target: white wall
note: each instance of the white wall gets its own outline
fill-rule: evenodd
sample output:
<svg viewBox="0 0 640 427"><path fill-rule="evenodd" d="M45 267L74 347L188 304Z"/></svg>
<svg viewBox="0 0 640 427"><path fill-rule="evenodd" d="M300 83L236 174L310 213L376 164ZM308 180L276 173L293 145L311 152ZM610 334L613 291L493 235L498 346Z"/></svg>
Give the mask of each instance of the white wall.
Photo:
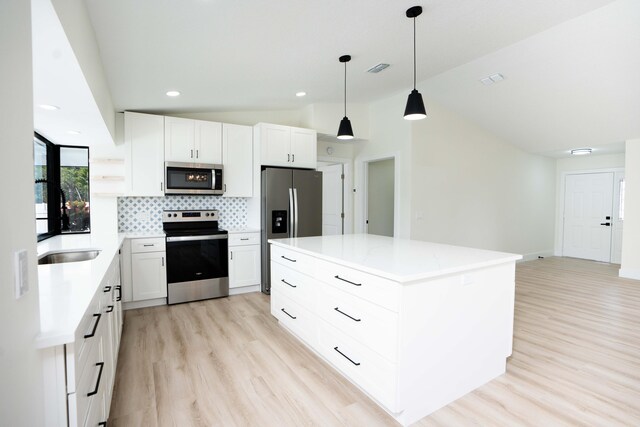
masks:
<svg viewBox="0 0 640 427"><path fill-rule="evenodd" d="M354 173L356 190L354 202L354 231L361 234L364 230L364 162L374 160L395 157L395 194L396 202L394 219L395 225L394 236L408 239L410 235L411 186L412 151L411 142L411 123L403 119L403 115L407 94L402 93L371 104L369 109L370 139L366 141L355 143Z"/></svg>
<svg viewBox="0 0 640 427"><path fill-rule="evenodd" d="M554 239L555 185L555 160L525 152L433 102L427 102L428 117L413 124L411 163L412 192L411 237L415 239L518 253L530 258L552 253Z"/></svg>
<svg viewBox="0 0 640 427"><path fill-rule="evenodd" d="M8 426L39 426L44 424L41 357L34 347L34 340L39 330L39 306L36 257L36 239L34 205L33 136L33 111L30 2L22 0L1 0L0 5L0 51L3 57L0 72L0 148L5 159L0 170L1 192L5 205L1 211L2 237L0 241L0 397L0 424ZM17 301L14 296L12 259L15 250L28 250L29 259L28 272L30 291Z"/></svg>
<svg viewBox="0 0 640 427"><path fill-rule="evenodd" d="M252 126L260 122L277 124L286 126L303 127L303 114L302 110L275 110L271 111L251 111L229 112L217 112L185 113L175 114L167 113L166 115L171 116L188 118L202 120L214 121L233 124Z"/></svg>
<svg viewBox="0 0 640 427"><path fill-rule="evenodd" d="M621 268L619 274L621 277L625 277L640 280L640 139L626 141L625 166L625 205Z"/></svg>
<svg viewBox="0 0 640 427"><path fill-rule="evenodd" d="M85 78L111 137L115 139L115 111L101 59L95 34L84 0L51 0L53 5Z"/></svg>

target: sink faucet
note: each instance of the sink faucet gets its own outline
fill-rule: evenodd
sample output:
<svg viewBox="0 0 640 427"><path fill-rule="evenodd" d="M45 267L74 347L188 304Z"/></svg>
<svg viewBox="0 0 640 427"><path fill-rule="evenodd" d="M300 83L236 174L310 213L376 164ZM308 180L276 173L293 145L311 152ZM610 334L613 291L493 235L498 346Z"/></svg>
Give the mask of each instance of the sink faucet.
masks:
<svg viewBox="0 0 640 427"><path fill-rule="evenodd" d="M54 183L54 187L58 190L61 196L62 202L62 215L61 220L62 224L61 231L69 231L69 217L67 213L66 201L66 197L63 190L61 186ZM48 179L36 179L34 184L44 183L48 183Z"/></svg>

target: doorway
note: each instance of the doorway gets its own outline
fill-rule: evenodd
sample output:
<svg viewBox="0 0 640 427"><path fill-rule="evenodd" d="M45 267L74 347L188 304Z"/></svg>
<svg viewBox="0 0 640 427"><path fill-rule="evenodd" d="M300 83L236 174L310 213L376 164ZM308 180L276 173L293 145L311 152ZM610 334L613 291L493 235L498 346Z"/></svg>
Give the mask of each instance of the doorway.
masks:
<svg viewBox="0 0 640 427"><path fill-rule="evenodd" d="M570 174L565 176L564 201L563 247L563 256L587 259L605 262L612 262L612 240L614 224L614 172L601 172L599 173L584 173Z"/></svg>
<svg viewBox="0 0 640 427"><path fill-rule="evenodd" d="M366 163L366 198L365 229L366 233L392 237L394 236L395 181L395 158L388 158L379 160L371 161Z"/></svg>

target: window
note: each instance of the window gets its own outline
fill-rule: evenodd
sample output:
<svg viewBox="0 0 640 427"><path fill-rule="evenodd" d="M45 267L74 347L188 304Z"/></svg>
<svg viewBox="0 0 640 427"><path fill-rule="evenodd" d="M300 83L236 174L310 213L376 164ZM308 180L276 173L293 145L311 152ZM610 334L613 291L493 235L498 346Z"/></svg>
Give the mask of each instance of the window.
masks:
<svg viewBox="0 0 640 427"><path fill-rule="evenodd" d="M36 228L38 241L63 233L79 233L90 232L89 193L89 147L63 146L55 145L40 135L36 133L34 137L34 169Z"/></svg>

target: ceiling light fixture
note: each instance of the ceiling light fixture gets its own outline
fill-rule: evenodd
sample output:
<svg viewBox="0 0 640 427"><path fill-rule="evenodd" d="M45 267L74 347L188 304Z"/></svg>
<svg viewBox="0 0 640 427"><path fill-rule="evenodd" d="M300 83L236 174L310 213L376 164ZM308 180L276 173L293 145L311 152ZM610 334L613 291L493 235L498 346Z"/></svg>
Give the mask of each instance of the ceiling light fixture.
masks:
<svg viewBox="0 0 640 427"><path fill-rule="evenodd" d="M416 90L416 29L415 18L419 16L422 12L422 6L415 6L410 8L406 12L406 16L413 19L414 32L413 39L414 42L413 47L413 62L414 68L413 79L414 87L409 96L407 102L404 114L404 119L409 120L419 120L426 117L426 111L422 97L422 95Z"/></svg>
<svg viewBox="0 0 640 427"><path fill-rule="evenodd" d="M53 105L46 104L43 104L39 105L39 107L45 110L53 111L56 110L60 110L60 107Z"/></svg>
<svg viewBox="0 0 640 427"><path fill-rule="evenodd" d="M166 95L170 97L176 97L180 95L180 93L179 91L171 90L166 92Z"/></svg>
<svg viewBox="0 0 640 427"><path fill-rule="evenodd" d="M344 116L339 125L339 129L338 131L337 138L343 140L353 139L354 137L352 127L346 113L346 65L351 59L351 55L344 55L339 58L339 62L344 63L345 72L344 83Z"/></svg>
<svg viewBox="0 0 640 427"><path fill-rule="evenodd" d="M575 149L571 150L571 154L574 155L587 155L592 153L592 149L590 148L582 148L580 149Z"/></svg>
<svg viewBox="0 0 640 427"><path fill-rule="evenodd" d="M303 91L300 91L295 94L297 98L298 97L302 97L306 96L307 93Z"/></svg>

